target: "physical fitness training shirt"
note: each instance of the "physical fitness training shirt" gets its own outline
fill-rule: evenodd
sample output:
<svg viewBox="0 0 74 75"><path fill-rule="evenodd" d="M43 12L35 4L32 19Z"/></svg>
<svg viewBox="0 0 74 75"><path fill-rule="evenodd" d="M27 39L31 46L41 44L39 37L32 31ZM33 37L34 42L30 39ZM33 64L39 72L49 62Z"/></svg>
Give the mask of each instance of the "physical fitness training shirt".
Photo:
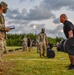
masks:
<svg viewBox="0 0 74 75"><path fill-rule="evenodd" d="M68 37L69 39L69 35L68 33L71 29L73 32L73 37L74 35L74 26L70 21L66 20L63 24L64 24L63 29L64 33L67 39Z"/></svg>

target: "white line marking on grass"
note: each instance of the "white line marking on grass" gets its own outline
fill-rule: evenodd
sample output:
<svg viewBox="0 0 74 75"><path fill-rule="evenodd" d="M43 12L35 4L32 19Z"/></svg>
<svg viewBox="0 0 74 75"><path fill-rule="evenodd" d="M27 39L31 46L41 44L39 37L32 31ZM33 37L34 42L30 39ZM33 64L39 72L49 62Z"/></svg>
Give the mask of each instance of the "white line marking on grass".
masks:
<svg viewBox="0 0 74 75"><path fill-rule="evenodd" d="M38 61L52 61L50 60L55 61L60 61L58 59L56 60L53 58L44 59L40 59L36 58L38 59L30 58L25 58L27 59L23 58L20 58L16 59L10 59L11 61L22 60L33 61L31 60Z"/></svg>
<svg viewBox="0 0 74 75"><path fill-rule="evenodd" d="M44 61L49 61L49 59L23 59L20 58L16 59L9 59L13 61L16 60L26 60L30 61L33 60Z"/></svg>

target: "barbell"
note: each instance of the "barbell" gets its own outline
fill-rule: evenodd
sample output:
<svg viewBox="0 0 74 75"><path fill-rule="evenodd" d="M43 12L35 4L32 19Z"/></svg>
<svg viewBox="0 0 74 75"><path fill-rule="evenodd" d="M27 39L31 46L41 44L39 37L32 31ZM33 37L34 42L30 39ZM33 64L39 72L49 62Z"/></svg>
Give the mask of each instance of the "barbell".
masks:
<svg viewBox="0 0 74 75"><path fill-rule="evenodd" d="M72 38L68 38L67 40L62 40L57 46L57 51L67 52L68 54L73 55L74 55L74 37L70 37Z"/></svg>

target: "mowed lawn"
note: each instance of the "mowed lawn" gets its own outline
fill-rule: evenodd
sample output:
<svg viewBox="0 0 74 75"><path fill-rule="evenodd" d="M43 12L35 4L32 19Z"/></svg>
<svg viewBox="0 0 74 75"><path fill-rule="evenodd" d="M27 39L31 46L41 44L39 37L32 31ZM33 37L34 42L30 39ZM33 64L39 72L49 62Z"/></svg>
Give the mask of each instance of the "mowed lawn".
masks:
<svg viewBox="0 0 74 75"><path fill-rule="evenodd" d="M1 63L0 64L0 69L1 69L0 71L0 75L74 75L74 70L66 70L68 69L64 67L70 64L70 63L67 53L59 52L56 51L56 48L53 48L53 51L54 49L56 55L55 58L44 58L46 57L40 58L38 52L37 54L36 49L35 47L31 49L31 50L30 52L26 51L22 52L22 49L15 51L16 48L20 48L18 47L7 47L8 50L11 49L15 50L12 52L8 52L8 54L4 54L3 57L3 59Z"/></svg>

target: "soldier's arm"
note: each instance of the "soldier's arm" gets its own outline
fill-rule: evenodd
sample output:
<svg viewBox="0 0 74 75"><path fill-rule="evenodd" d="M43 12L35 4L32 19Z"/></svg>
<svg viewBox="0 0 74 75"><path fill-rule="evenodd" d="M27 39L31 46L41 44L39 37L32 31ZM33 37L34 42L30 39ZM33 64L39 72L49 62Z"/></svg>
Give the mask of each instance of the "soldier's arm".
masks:
<svg viewBox="0 0 74 75"><path fill-rule="evenodd" d="M73 31L71 30L67 33L69 34L69 38L72 37L73 37Z"/></svg>
<svg viewBox="0 0 74 75"><path fill-rule="evenodd" d="M10 30L10 28L5 28L1 23L0 25L0 31L5 32L11 31Z"/></svg>

